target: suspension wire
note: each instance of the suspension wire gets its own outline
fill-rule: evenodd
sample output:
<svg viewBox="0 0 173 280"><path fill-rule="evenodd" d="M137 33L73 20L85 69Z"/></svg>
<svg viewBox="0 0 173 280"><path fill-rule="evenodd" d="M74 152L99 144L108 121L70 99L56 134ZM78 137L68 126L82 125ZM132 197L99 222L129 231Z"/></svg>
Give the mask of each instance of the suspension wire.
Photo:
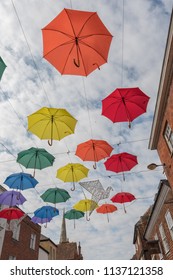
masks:
<svg viewBox="0 0 173 280"><path fill-rule="evenodd" d="M42 86L43 91L47 100L49 106L51 107L51 104L47 94L45 88L43 84L43 82L39 73L38 68L33 55L30 47L25 33L20 19L15 6L13 0L11 0L12 5L14 10L20 26L22 32L27 45L29 51L35 67L37 73L38 79L39 79Z"/></svg>
<svg viewBox="0 0 173 280"><path fill-rule="evenodd" d="M4 144L0 142L1 145L5 148L8 153L12 155L15 159L16 162L16 157ZM23 169L20 163L18 163L18 164L22 171L23 173Z"/></svg>
<svg viewBox="0 0 173 280"><path fill-rule="evenodd" d="M122 10L122 54L121 61L122 59L121 64L123 65L121 65L122 67L121 72L122 70L121 75L121 87L123 87L124 79L124 0L123 0L122 5L123 5Z"/></svg>

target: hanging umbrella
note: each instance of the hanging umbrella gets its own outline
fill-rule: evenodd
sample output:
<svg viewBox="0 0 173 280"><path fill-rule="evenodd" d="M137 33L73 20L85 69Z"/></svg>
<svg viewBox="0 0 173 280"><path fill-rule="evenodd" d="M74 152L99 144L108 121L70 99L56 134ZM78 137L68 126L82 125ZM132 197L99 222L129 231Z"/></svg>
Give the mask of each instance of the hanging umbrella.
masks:
<svg viewBox="0 0 173 280"><path fill-rule="evenodd" d="M137 156L127 153L124 152L124 153L115 154L108 158L104 164L106 168L106 170L112 171L117 173L122 172L123 172L123 178L125 181L124 171L130 171L134 166L138 164L137 160Z"/></svg>
<svg viewBox="0 0 173 280"><path fill-rule="evenodd" d="M95 201L97 204L100 200L108 198L110 194L110 191L113 190L110 186L106 188L106 191L103 187L99 180L94 180L90 181L80 182L78 183L85 189L92 194L92 195L91 199ZM94 208L90 211L89 215L91 215L91 214L95 208Z"/></svg>
<svg viewBox="0 0 173 280"><path fill-rule="evenodd" d="M59 188L55 187L57 188L50 188L44 192L41 196L42 199L46 202L50 202L55 204L56 206L56 203L65 202L71 197L68 192L64 189Z"/></svg>
<svg viewBox="0 0 173 280"><path fill-rule="evenodd" d="M30 188L34 188L38 183L38 181L30 174L22 172L18 173L15 173L10 175L5 179L4 184L5 184L10 188L20 190L25 190Z"/></svg>
<svg viewBox="0 0 173 280"><path fill-rule="evenodd" d="M55 159L55 157L49 153L44 149L40 148L35 148L33 147L29 149L22 151L19 154L18 152L17 162L21 164L27 168L33 168L34 170L33 176L35 176L35 169L40 169L40 170L53 165L53 163Z"/></svg>
<svg viewBox="0 0 173 280"><path fill-rule="evenodd" d="M71 114L64 109L43 107L43 108L28 116L28 130L39 137L41 139L49 139L48 141L49 145L52 145L53 141L53 139L58 140L60 140L65 137L69 135L74 133L75 128L77 121Z"/></svg>
<svg viewBox="0 0 173 280"><path fill-rule="evenodd" d="M47 222L51 220L54 217L58 215L59 215L59 210L57 208L50 206L43 206L34 211L34 216L41 219L47 219L45 220L46 222L45 228L46 226L47 228Z"/></svg>
<svg viewBox="0 0 173 280"><path fill-rule="evenodd" d="M49 222L53 219L51 217L47 218L42 218L34 216L31 218L31 220L33 223L42 224L46 223L46 225L48 221Z"/></svg>
<svg viewBox="0 0 173 280"><path fill-rule="evenodd" d="M60 179L65 182L72 182L73 184L73 188L71 189L72 191L75 190L75 182L77 182L84 178L88 176L89 169L82 165L83 164L74 163L70 163L58 169L57 172L56 177Z"/></svg>
<svg viewBox="0 0 173 280"><path fill-rule="evenodd" d="M24 212L21 210L17 208L12 208L13 207L9 208L6 208L0 211L0 218L3 218L9 220L9 221L15 219L19 219L24 216Z"/></svg>
<svg viewBox="0 0 173 280"><path fill-rule="evenodd" d="M113 149L106 141L102 140L96 140L92 139L78 145L77 146L76 152L75 154L84 161L94 161L94 166L92 167L96 168L96 162L97 162L105 158L109 157Z"/></svg>
<svg viewBox="0 0 173 280"><path fill-rule="evenodd" d="M13 191L4 191L4 192L0 194L0 204L3 205L13 206L18 205L22 205L26 200L25 198L20 192L12 190Z"/></svg>
<svg viewBox="0 0 173 280"><path fill-rule="evenodd" d="M126 214L126 211L124 203L130 202L136 199L134 195L128 192L121 192L119 193L118 193L111 198L111 201L116 203L120 203L123 204L124 211Z"/></svg>
<svg viewBox="0 0 173 280"><path fill-rule="evenodd" d="M103 64L107 62L108 54L110 46L112 40L112 36L103 23L99 17L96 12L81 11L79 10L63 9L60 14L53 19L49 24L42 29L43 41L43 57L55 67L61 74L65 74L87 76L93 71L98 68Z"/></svg>
<svg viewBox="0 0 173 280"><path fill-rule="evenodd" d="M98 205L94 200L88 199L86 199L88 198L81 200L74 205L73 208L79 211L86 212L86 213L92 209L94 208L94 209L98 207ZM89 222L90 219L87 216L86 214L86 218Z"/></svg>
<svg viewBox="0 0 173 280"><path fill-rule="evenodd" d="M109 95L104 99L102 101L102 115L106 116L109 119L114 123L117 122L128 122L130 127L133 120L142 114L145 113L147 108L148 102L150 98L137 87L135 88L118 88Z"/></svg>
<svg viewBox="0 0 173 280"><path fill-rule="evenodd" d="M6 67L7 67L2 58L0 56L0 80L1 80L3 73Z"/></svg>
<svg viewBox="0 0 173 280"><path fill-rule="evenodd" d="M104 204L103 204L97 208L96 207L96 212L98 213L107 214L107 219L109 223L109 218L108 213L111 213L116 211L117 209L117 207L116 206L111 204L106 203Z"/></svg>
<svg viewBox="0 0 173 280"><path fill-rule="evenodd" d="M74 209L72 209L70 210L66 212L65 212L64 216L65 218L70 220L74 220L74 229L75 227L75 221L76 219L80 219L80 218L84 217L85 213L84 215L84 212Z"/></svg>

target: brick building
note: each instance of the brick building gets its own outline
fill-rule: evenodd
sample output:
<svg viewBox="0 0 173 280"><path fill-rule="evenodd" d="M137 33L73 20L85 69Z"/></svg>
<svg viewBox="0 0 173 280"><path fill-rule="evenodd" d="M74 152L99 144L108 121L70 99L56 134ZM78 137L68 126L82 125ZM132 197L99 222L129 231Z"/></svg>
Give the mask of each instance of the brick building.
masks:
<svg viewBox="0 0 173 280"><path fill-rule="evenodd" d="M155 197L154 203L140 219L135 225L134 234L134 238L133 242L136 248L136 252L132 259L143 260L148 260L152 259L159 260L169 260L173 259L173 191L169 184L167 180L161 180L158 189L158 191Z"/></svg>
<svg viewBox="0 0 173 280"><path fill-rule="evenodd" d="M160 80L157 99L156 104L153 121L150 137L149 144L149 149L153 150L157 150L161 162L164 166L165 174L169 182L171 187L173 188L173 10L172 12L169 29L165 51Z"/></svg>

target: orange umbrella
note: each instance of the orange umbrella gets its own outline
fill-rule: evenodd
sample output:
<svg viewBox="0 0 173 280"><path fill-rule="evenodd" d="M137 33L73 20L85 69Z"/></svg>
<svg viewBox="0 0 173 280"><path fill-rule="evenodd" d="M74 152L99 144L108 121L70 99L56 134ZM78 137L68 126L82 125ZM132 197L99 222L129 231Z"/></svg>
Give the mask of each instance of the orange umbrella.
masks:
<svg viewBox="0 0 173 280"><path fill-rule="evenodd" d="M102 205L97 208L96 207L96 212L98 213L107 214L107 219L109 223L109 221L108 213L111 213L116 211L117 209L117 207L115 205L106 203Z"/></svg>
<svg viewBox="0 0 173 280"><path fill-rule="evenodd" d="M112 40L112 36L99 17L96 12L81 11L79 10L63 9L49 24L42 29L43 41L43 57L51 63L61 74L65 74L87 76L93 71L98 68L103 64L107 62L107 59L110 46Z"/></svg>
<svg viewBox="0 0 173 280"><path fill-rule="evenodd" d="M94 166L92 167L96 168L96 162L100 161L102 159L109 157L113 149L106 141L102 140L96 140L92 139L78 145L75 154L79 157L84 161L94 161Z"/></svg>

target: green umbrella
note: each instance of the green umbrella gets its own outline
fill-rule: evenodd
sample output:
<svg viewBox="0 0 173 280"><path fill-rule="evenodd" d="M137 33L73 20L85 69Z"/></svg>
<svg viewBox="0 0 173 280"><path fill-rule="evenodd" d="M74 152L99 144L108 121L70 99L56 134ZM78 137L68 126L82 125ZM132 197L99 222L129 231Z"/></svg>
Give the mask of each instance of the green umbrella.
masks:
<svg viewBox="0 0 173 280"><path fill-rule="evenodd" d="M70 209L72 210L68 210L64 215L64 217L70 220L73 219L74 221L74 229L75 227L75 221L76 219L80 219L80 218L84 217L85 213L84 215L84 212L74 209Z"/></svg>
<svg viewBox="0 0 173 280"><path fill-rule="evenodd" d="M71 197L68 192L64 189L59 188L55 187L57 188L50 188L44 192L41 196L42 199L46 202L50 202L56 204L56 203L65 202Z"/></svg>
<svg viewBox="0 0 173 280"><path fill-rule="evenodd" d="M0 81L2 77L4 71L7 66L6 65L2 59L0 56Z"/></svg>
<svg viewBox="0 0 173 280"><path fill-rule="evenodd" d="M21 164L27 168L31 168L34 169L33 178L35 175L35 169L40 169L40 170L53 165L53 163L55 159L55 157L49 153L44 149L40 148L35 148L33 147L29 149L22 151L18 153L17 162Z"/></svg>

